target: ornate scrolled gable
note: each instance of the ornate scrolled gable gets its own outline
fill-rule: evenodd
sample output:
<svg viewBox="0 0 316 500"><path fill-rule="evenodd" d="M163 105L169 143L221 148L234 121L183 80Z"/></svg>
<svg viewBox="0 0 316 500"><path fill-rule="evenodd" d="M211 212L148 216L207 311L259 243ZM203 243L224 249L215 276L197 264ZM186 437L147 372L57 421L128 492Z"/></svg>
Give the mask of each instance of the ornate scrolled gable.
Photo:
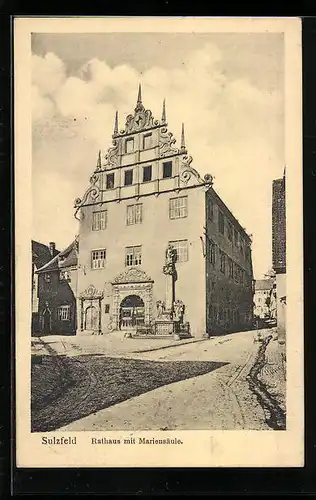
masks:
<svg viewBox="0 0 316 500"><path fill-rule="evenodd" d="M85 291L80 294L79 297L81 299L85 299L89 300L96 299L102 299L104 295L103 291L95 288L92 284L88 286Z"/></svg>
<svg viewBox="0 0 316 500"><path fill-rule="evenodd" d="M144 271L139 268L131 267L130 268L123 272L118 275L113 279L112 284L129 283L140 283L153 282L152 278Z"/></svg>

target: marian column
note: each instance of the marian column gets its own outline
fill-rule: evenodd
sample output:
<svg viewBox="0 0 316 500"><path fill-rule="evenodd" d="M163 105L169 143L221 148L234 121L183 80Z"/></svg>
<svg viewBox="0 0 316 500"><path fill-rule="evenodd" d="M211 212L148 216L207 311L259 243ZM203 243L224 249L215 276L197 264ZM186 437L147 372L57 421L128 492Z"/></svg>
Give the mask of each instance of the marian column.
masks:
<svg viewBox="0 0 316 500"><path fill-rule="evenodd" d="M163 267L163 272L166 277L165 300L165 313L170 314L170 319L172 319L173 306L175 299L174 285L175 281L176 270L175 266L176 256L176 252L174 248L169 244L166 250L165 255L165 264Z"/></svg>

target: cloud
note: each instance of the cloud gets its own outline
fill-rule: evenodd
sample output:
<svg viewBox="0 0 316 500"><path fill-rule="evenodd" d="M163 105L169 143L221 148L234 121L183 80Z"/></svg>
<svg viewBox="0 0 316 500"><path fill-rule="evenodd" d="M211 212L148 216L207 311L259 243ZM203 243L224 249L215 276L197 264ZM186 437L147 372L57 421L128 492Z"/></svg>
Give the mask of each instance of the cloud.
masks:
<svg viewBox="0 0 316 500"><path fill-rule="evenodd" d="M48 228L66 246L74 230L73 199L83 194L95 165L98 149L106 150L111 144L115 112L119 110L120 128L123 128L126 116L132 112L136 103L138 83L142 83L144 105L153 111L154 117L161 118L162 99L166 97L168 128L180 142L181 121L185 123L187 147L194 160L192 165L203 174L209 172L215 176L214 186L234 214L254 237L253 253L256 273L261 274L271 265L271 184L273 179L281 175L283 170L282 132L283 104L281 91L267 91L255 87L246 76L238 79L229 73L229 68L221 70L221 53L215 45L209 44L198 50L189 53L180 68L169 70L156 66L140 74L128 64L111 67L106 62L95 59L86 62L80 69L77 75L68 77L65 65L55 54L49 53L43 57L33 56L32 76L33 88L32 96L33 112L33 157L34 185L38 185L38 179L45 180L58 198L58 204L53 196L51 203L63 207L62 230L57 226ZM51 213L51 206L45 195L35 198L34 208L35 215L34 224L39 238L53 238L43 228Z"/></svg>

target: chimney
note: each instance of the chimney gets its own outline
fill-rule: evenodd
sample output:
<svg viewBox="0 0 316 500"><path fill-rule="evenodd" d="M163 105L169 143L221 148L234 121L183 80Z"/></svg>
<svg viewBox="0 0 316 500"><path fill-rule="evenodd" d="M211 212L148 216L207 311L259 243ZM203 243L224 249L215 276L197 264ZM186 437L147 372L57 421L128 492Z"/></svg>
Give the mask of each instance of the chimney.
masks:
<svg viewBox="0 0 316 500"><path fill-rule="evenodd" d="M49 245L49 250L52 257L54 257L56 248L55 247L55 242L50 242Z"/></svg>

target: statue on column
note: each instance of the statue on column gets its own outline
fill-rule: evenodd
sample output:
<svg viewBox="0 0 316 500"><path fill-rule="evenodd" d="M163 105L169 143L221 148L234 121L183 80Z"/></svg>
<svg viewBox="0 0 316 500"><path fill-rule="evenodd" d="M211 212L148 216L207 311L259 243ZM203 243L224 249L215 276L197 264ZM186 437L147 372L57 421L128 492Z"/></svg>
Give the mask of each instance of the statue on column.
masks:
<svg viewBox="0 0 316 500"><path fill-rule="evenodd" d="M163 273L167 275L174 275L176 270L175 268L176 256L176 251L172 245L168 244L165 254L165 264L163 267Z"/></svg>

